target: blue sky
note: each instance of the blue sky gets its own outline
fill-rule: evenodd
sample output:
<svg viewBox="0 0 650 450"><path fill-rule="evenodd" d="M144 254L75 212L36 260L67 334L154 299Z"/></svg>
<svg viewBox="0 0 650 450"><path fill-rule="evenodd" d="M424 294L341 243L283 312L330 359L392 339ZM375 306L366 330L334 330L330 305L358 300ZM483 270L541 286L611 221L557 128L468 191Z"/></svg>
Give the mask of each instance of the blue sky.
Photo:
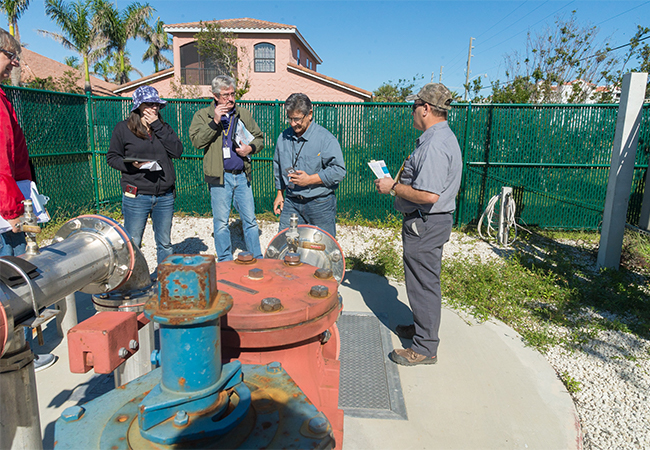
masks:
<svg viewBox="0 0 650 450"><path fill-rule="evenodd" d="M463 92L470 36L474 37L470 73L471 78L487 75L487 80L505 79L504 55L525 49L526 32L540 32L552 25L558 16L567 18L574 9L580 25L596 25L600 30L599 39L608 41L613 47L627 43L639 25L650 27L650 1L532 1L503 0L499 1L325 1L260 1L154 0L149 2L157 11L153 14L169 24L205 20L248 17L287 24L295 25L324 62L318 68L319 72L370 91L374 90L384 82L423 76L416 84L420 86L433 79L438 82L442 65L442 82L459 93ZM74 55L52 40L37 33L37 29L59 32L58 28L45 14L43 0L32 0L29 8L19 22L21 39L31 50L62 62L65 57ZM135 65L146 75L153 73L153 64L139 62L146 46L142 42L131 41L128 48ZM123 10L131 1L113 0ZM218 7L223 5L228 8L222 11ZM2 26L6 28L6 18Z"/></svg>

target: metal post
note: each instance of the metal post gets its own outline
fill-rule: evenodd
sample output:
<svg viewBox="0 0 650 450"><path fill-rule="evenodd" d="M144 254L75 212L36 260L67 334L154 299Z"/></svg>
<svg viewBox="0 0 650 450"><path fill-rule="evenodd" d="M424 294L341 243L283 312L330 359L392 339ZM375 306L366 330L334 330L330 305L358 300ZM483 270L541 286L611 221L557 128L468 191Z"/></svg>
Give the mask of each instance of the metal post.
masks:
<svg viewBox="0 0 650 450"><path fill-rule="evenodd" d="M73 293L56 303L56 308L62 312L56 317L57 334L65 338L69 330L78 324L75 293Z"/></svg>
<svg viewBox="0 0 650 450"><path fill-rule="evenodd" d="M626 217L632 181L639 136L643 105L648 73L628 73L623 78L622 88L611 160L611 165L607 189L599 249L597 259L598 268L609 268L618 269L620 261Z"/></svg>
<svg viewBox="0 0 650 450"><path fill-rule="evenodd" d="M506 213L507 203L509 200L509 198L512 194L512 187L502 187L500 201L500 207L498 227L498 232L497 239L500 245L506 245L508 236L509 230L506 226Z"/></svg>
<svg viewBox="0 0 650 450"><path fill-rule="evenodd" d="M0 392L2 396L0 403L0 449L43 449L36 386L33 358L33 354L25 339L23 327L17 327L14 331L13 336L5 354L0 360Z"/></svg>
<svg viewBox="0 0 650 450"><path fill-rule="evenodd" d="M640 215L639 223L638 224L640 228L650 232L650 166L646 171L645 186Z"/></svg>

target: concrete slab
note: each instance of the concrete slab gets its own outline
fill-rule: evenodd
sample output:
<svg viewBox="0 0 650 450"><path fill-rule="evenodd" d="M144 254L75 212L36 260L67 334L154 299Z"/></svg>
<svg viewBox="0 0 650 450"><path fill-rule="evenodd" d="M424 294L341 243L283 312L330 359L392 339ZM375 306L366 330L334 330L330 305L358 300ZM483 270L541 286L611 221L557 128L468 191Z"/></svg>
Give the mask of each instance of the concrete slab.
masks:
<svg viewBox="0 0 650 450"><path fill-rule="evenodd" d="M368 419L345 417L343 450L366 449L507 449L514 448L541 449L581 449L581 432L573 402L548 362L535 350L524 346L520 336L510 328L498 322L477 323L444 308L441 329L440 362L434 366L398 367L409 420ZM89 388L107 381L93 378L93 374L76 375L69 373L66 342L57 338L54 323L46 333L46 347L36 350L41 353L49 349L60 358L55 365L36 374L45 448L53 448L54 423L66 407L84 402L94 396L98 390ZM348 271L340 289L346 311L371 312L384 320L383 325L393 330L396 324L409 322L412 318L404 286L373 274ZM79 320L92 314L89 296L78 299ZM393 333L392 341L395 348L407 347L411 341L402 341Z"/></svg>

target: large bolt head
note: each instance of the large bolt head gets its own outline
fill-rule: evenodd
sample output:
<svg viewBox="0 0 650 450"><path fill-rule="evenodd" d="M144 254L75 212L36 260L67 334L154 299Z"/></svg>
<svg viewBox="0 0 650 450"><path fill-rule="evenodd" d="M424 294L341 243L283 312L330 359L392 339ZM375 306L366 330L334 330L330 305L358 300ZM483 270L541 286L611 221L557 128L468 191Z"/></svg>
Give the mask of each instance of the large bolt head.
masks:
<svg viewBox="0 0 650 450"><path fill-rule="evenodd" d="M288 252L284 257L284 262L288 264L296 264L300 263L300 255L297 253Z"/></svg>
<svg viewBox="0 0 650 450"><path fill-rule="evenodd" d="M326 418L320 414L312 418L309 422L308 427L311 432L315 434L321 434L327 432L328 426L328 422Z"/></svg>
<svg viewBox="0 0 650 450"><path fill-rule="evenodd" d="M264 275L264 273L262 269L258 268L254 268L249 270L249 275L248 275L250 279L254 279L256 280L263 279Z"/></svg>
<svg viewBox="0 0 650 450"><path fill-rule="evenodd" d="M238 254L237 261L242 262L249 262L253 261L254 258L252 253L247 251L243 251Z"/></svg>
<svg viewBox="0 0 650 450"><path fill-rule="evenodd" d="M322 285L314 285L310 290L310 295L317 298L324 298L328 296L329 295L329 291L327 287Z"/></svg>
<svg viewBox="0 0 650 450"><path fill-rule="evenodd" d="M82 417L85 411L84 407L78 406L72 406L67 408L62 412L61 417L65 422L70 422L78 420Z"/></svg>
<svg viewBox="0 0 650 450"><path fill-rule="evenodd" d="M332 278L333 274L332 270L325 268L320 268L315 271L315 277L319 279L328 279Z"/></svg>
<svg viewBox="0 0 650 450"><path fill-rule="evenodd" d="M262 299L260 307L262 311L267 312L271 312L281 310L282 306L280 299L273 297L270 297Z"/></svg>

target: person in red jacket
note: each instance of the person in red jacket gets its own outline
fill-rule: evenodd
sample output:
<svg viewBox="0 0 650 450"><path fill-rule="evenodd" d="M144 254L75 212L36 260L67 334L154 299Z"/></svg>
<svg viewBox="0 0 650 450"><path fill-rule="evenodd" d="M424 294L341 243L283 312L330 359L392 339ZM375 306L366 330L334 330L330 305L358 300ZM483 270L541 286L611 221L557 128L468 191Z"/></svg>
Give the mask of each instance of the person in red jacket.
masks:
<svg viewBox="0 0 650 450"><path fill-rule="evenodd" d="M17 256L25 252L26 246L25 236L17 227L20 217L24 211L22 201L24 197L17 185L17 181L26 180L32 180L29 158L25 137L17 121L16 114L4 91L0 87L0 215L15 229L0 234L0 256ZM13 68L19 66L19 58L20 46L14 38L4 30L0 28L0 80L8 79Z"/></svg>
<svg viewBox="0 0 650 450"><path fill-rule="evenodd" d="M0 234L0 256L18 256L26 252L26 242L24 233L20 231L18 227L20 219L24 211L22 201L24 197L17 185L17 181L28 180L33 181L26 141L22 130L18 123L16 114L4 91L0 86L0 216L8 222L13 229ZM20 44L5 30L0 27L0 81L8 79L14 67L19 66ZM56 360L53 354L36 354L34 361L34 369L38 371L51 366ZM26 338L28 333L25 327Z"/></svg>

